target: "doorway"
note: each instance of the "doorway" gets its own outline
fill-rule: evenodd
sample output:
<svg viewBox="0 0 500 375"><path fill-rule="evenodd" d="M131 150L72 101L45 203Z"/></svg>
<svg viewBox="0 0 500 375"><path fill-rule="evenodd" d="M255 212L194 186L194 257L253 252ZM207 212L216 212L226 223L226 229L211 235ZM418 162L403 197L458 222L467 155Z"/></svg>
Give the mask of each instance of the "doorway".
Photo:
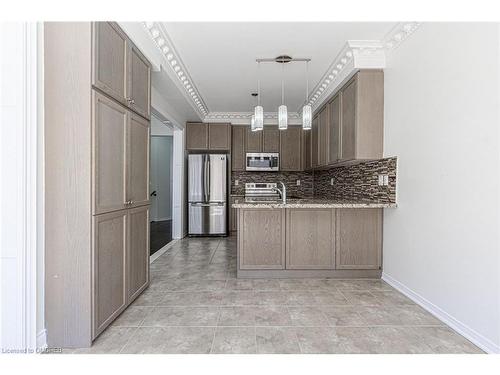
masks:
<svg viewBox="0 0 500 375"><path fill-rule="evenodd" d="M151 201L151 207L150 216L151 220L150 233L150 256L172 241L172 214L173 154L173 137L170 135L151 135L151 177L150 181Z"/></svg>

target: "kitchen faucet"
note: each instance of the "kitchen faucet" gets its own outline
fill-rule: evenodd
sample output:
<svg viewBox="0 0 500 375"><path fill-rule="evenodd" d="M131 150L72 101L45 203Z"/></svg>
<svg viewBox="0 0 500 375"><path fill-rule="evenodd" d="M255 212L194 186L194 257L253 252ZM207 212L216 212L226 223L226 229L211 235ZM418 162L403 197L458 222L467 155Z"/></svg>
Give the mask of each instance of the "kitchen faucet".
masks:
<svg viewBox="0 0 500 375"><path fill-rule="evenodd" d="M286 188L285 184L281 181L279 182L281 185L282 189L280 189L276 187L275 189L280 195L283 204L286 204Z"/></svg>

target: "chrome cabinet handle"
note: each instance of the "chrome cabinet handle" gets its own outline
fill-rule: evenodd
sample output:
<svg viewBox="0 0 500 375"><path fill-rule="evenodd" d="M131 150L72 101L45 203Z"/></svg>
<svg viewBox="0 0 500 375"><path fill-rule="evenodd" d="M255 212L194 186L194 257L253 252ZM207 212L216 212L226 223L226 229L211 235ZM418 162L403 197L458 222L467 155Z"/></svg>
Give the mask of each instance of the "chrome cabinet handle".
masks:
<svg viewBox="0 0 500 375"><path fill-rule="evenodd" d="M126 99L129 103L130 104L135 104L135 100L129 97L130 98L126 98Z"/></svg>

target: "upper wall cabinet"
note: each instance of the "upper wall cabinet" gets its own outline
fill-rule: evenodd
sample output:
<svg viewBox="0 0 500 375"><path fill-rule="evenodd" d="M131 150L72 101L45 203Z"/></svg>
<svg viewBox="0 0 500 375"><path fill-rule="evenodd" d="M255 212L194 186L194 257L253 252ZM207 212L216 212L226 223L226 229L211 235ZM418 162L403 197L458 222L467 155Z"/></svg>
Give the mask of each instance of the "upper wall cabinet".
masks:
<svg viewBox="0 0 500 375"><path fill-rule="evenodd" d="M340 157L340 134L341 114L340 109L341 95L337 94L328 104L329 113L328 134L328 141L329 145L328 154L328 164L334 163L338 161Z"/></svg>
<svg viewBox="0 0 500 375"><path fill-rule="evenodd" d="M231 153L232 171L245 171L245 145L246 127L242 126L232 126L232 140Z"/></svg>
<svg viewBox="0 0 500 375"><path fill-rule="evenodd" d="M291 126L284 130L280 130L280 170L285 171L302 171L302 128L298 126Z"/></svg>
<svg viewBox="0 0 500 375"><path fill-rule="evenodd" d="M275 126L265 126L262 132L262 152L266 152L273 153L280 152L280 130Z"/></svg>
<svg viewBox="0 0 500 375"><path fill-rule="evenodd" d="M246 131L245 148L246 152L262 152L262 131L252 131L250 127L246 127Z"/></svg>
<svg viewBox="0 0 500 375"><path fill-rule="evenodd" d="M359 71L347 84L341 91L341 112L340 121L336 118L333 119L333 123L340 122L340 147L339 159L342 161L358 159L375 159L383 157L383 108L384 104L383 77L383 72L376 70Z"/></svg>
<svg viewBox="0 0 500 375"><path fill-rule="evenodd" d="M186 149L189 151L227 151L231 149L231 125L226 123L186 123Z"/></svg>
<svg viewBox="0 0 500 375"><path fill-rule="evenodd" d="M150 119L150 79L151 67L149 63L136 47L128 39L117 24L109 22L95 22L93 26L93 65L92 84L97 88L142 116Z"/></svg>

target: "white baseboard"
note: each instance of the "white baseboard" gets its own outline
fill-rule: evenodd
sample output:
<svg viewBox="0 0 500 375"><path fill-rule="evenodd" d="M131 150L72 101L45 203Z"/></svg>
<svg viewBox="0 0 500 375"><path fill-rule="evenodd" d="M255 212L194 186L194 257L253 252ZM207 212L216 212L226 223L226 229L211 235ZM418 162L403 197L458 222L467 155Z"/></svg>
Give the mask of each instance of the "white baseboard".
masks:
<svg viewBox="0 0 500 375"><path fill-rule="evenodd" d="M174 239L171 241L163 247L150 256L150 264L152 263L158 258L162 255L179 240L175 239Z"/></svg>
<svg viewBox="0 0 500 375"><path fill-rule="evenodd" d="M47 332L45 328L38 333L36 337L36 341L37 349L39 350L43 350L47 348Z"/></svg>
<svg viewBox="0 0 500 375"><path fill-rule="evenodd" d="M385 273L382 273L382 279L397 290L412 300L458 333L466 338L487 353L498 354L500 353L500 347L489 339L485 337L443 310L389 275Z"/></svg>

